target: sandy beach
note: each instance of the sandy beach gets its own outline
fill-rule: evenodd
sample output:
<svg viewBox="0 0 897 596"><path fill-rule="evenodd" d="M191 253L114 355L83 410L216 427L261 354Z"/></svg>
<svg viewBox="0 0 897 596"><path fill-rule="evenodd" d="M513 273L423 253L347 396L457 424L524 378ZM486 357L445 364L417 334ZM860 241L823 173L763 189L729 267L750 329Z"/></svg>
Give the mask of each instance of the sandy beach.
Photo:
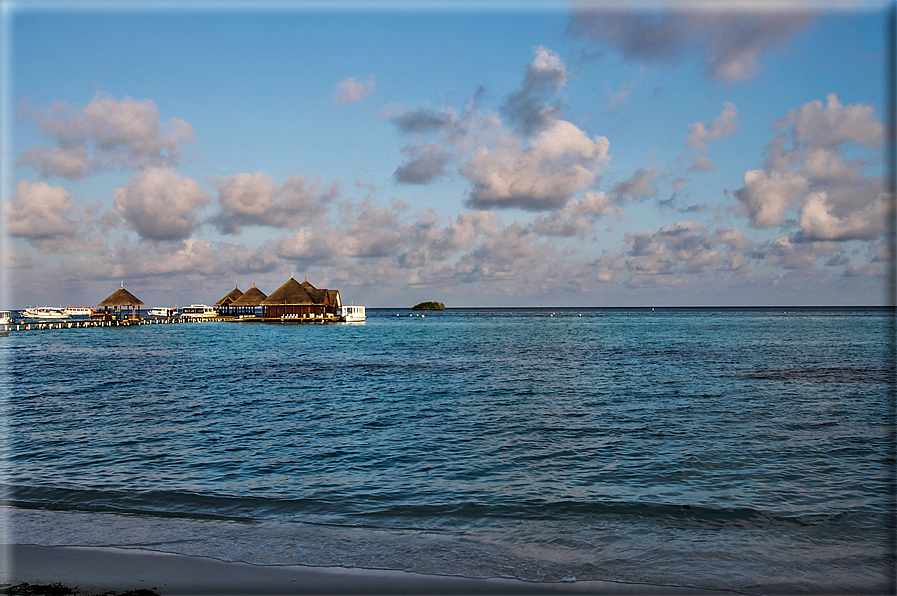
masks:
<svg viewBox="0 0 897 596"><path fill-rule="evenodd" d="M294 566L262 566L204 558L128 549L17 545L4 545L3 552L2 584L44 584L61 583L85 593L150 589L161 595L213 594L230 595L317 594L530 594L695 595L732 594L727 592L678 587L595 581L554 583L535 583L504 579L475 579L426 575L392 571Z"/></svg>

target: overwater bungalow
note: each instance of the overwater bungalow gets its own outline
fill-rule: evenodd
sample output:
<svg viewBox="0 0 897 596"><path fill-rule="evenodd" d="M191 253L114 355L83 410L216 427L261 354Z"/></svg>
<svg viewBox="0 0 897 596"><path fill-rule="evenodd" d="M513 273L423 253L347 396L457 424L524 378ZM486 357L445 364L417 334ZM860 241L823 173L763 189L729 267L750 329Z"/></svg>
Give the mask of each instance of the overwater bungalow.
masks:
<svg viewBox="0 0 897 596"><path fill-rule="evenodd" d="M262 303L268 296L260 290L253 283L252 287L232 302L230 304L230 308L233 314L241 318L254 317L267 317L267 307L261 306Z"/></svg>
<svg viewBox="0 0 897 596"><path fill-rule="evenodd" d="M308 319L333 319L339 316L338 312L341 305L339 290L317 289L305 279L301 284L292 277L288 281L266 298L260 302L260 306L267 308L265 318L285 318Z"/></svg>
<svg viewBox="0 0 897 596"><path fill-rule="evenodd" d="M232 303L243 295L243 292L236 287L225 296L213 304L214 309L221 315L225 315L234 314L234 313L231 307Z"/></svg>
<svg viewBox="0 0 897 596"><path fill-rule="evenodd" d="M146 304L125 289L122 281L121 287L108 297L98 304L98 309L102 307L102 311L95 310L95 316L100 316L107 320L120 319L140 321L139 311L139 307ZM122 311L123 306L126 310Z"/></svg>

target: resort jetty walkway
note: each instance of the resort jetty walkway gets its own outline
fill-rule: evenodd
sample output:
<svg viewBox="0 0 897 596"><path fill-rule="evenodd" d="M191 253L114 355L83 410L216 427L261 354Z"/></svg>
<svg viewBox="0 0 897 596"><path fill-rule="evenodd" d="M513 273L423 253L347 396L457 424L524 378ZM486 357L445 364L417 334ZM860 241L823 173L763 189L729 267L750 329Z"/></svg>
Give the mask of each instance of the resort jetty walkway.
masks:
<svg viewBox="0 0 897 596"><path fill-rule="evenodd" d="M233 318L223 318L187 319L176 318L117 319L113 320L98 319L94 320L52 321L33 321L12 323L1 326L8 331L15 331L82 328L134 326L144 325L186 323L199 322L233 320Z"/></svg>
<svg viewBox="0 0 897 596"><path fill-rule="evenodd" d="M219 317L180 317L164 318L158 317L104 320L105 319L57 321L22 321L6 324L0 324L0 333L13 331L48 330L82 328L109 327L123 327L147 325L174 324L212 322L239 322L278 323L295 324L334 323L343 322L339 317L300 317L296 315L288 315L278 318L246 317L223 316Z"/></svg>

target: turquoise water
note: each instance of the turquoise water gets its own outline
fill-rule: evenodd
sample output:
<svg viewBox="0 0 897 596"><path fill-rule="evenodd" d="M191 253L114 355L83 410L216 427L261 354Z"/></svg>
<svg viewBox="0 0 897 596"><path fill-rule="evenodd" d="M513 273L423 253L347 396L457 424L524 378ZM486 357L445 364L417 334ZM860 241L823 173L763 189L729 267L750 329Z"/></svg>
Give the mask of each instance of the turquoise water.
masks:
<svg viewBox="0 0 897 596"><path fill-rule="evenodd" d="M755 593L893 591L894 424L893 315L889 309L463 309L409 316L410 311L369 309L367 323L326 325L217 323L21 332L0 339L4 368L4 493L11 540L24 543L129 546L266 564L342 565L482 577L515 577L532 581L609 580L724 588Z"/></svg>

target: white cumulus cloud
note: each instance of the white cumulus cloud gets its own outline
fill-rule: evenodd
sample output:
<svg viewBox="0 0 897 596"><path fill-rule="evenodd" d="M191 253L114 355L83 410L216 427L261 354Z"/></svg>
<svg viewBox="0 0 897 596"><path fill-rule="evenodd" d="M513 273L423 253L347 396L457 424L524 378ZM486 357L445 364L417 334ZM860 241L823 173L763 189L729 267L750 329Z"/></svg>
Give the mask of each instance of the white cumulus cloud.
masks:
<svg viewBox="0 0 897 596"><path fill-rule="evenodd" d="M222 233L239 234L246 225L266 226L276 228L296 228L321 220L325 217L330 203L338 196L338 187L335 183L325 188L318 179L309 183L303 176L297 175L290 178L279 187L267 173L239 173L214 181L218 191L219 212L210 220Z"/></svg>
<svg viewBox="0 0 897 596"><path fill-rule="evenodd" d="M886 232L887 212L884 199L868 204L864 209L845 210L843 217L836 214L836 206L830 203L825 192L817 192L808 196L802 206L799 217L799 222L805 238L817 240L831 240L872 239Z"/></svg>
<svg viewBox="0 0 897 596"><path fill-rule="evenodd" d="M735 191L736 198L741 202L754 225L763 228L786 225L788 214L794 213L801 228L798 233L802 240L835 240L870 239L886 231L882 222L885 211L884 183L880 178L866 176L863 170L869 161L858 158L847 160L843 152L853 147L879 148L883 140L884 127L878 120L872 107L864 104L843 105L835 94L828 94L826 104L817 99L789 111L788 115L774 124L778 129L789 129L793 147L787 148L785 134L778 134L767 146L769 155L763 170L750 170L743 175L743 187Z"/></svg>
<svg viewBox="0 0 897 596"><path fill-rule="evenodd" d="M16 184L14 200L5 205L6 232L11 236L36 240L58 237L74 237L77 232L82 216L81 210L70 201L72 195L63 187L50 185L44 182L30 182L22 179Z"/></svg>
<svg viewBox="0 0 897 596"><path fill-rule="evenodd" d="M476 208L515 207L536 211L563 207L570 196L585 189L596 179L598 166L608 160L609 141L603 136L589 137L586 133L570 122L558 120L549 128L534 135L528 146L516 137L506 137L493 148L480 147L476 154L464 165L461 172L475 184L467 202Z"/></svg>
<svg viewBox="0 0 897 596"><path fill-rule="evenodd" d="M184 146L195 139L192 125L174 117L162 124L157 106L152 100L139 101L128 97L118 100L98 93L85 107L74 107L61 103L33 112L31 116L36 125L44 132L55 138L59 148L47 148L40 144L25 151L19 162L34 166L43 177L59 176L71 179L83 178L98 170L116 167L156 167L176 165L182 155Z"/></svg>
<svg viewBox="0 0 897 596"><path fill-rule="evenodd" d="M355 77L346 78L336 83L334 93L334 101L342 105L349 103L362 101L372 93L376 87L374 75L372 74L362 81L360 81Z"/></svg>
<svg viewBox="0 0 897 596"><path fill-rule="evenodd" d="M543 46L535 47L536 57L526 68L523 82L519 90L509 96L500 111L507 117L508 121L526 135L550 126L562 113L564 107L559 101L550 106L548 101L566 83L568 76L566 66L558 54Z"/></svg>
<svg viewBox="0 0 897 596"><path fill-rule="evenodd" d="M796 144L809 148L826 147L834 147L850 141L867 146L879 147L883 139L884 127L878 119L873 106L862 104L843 105L834 92L826 95L826 104L817 99L791 110L786 117L776 123L777 127L791 126Z"/></svg>
<svg viewBox="0 0 897 596"><path fill-rule="evenodd" d="M707 127L701 122L693 123L688 126L689 132L684 144L695 153L690 169L698 171L709 171L715 169L715 164L707 155L710 143L719 139L729 138L740 130L740 124L737 120L738 112L734 104L725 101L722 112Z"/></svg>
<svg viewBox="0 0 897 596"><path fill-rule="evenodd" d="M630 178L615 185L612 191L613 194L621 198L625 197L634 198L648 198L656 195L657 191L653 184L655 179L659 177L659 173L650 168L639 168Z"/></svg>
<svg viewBox="0 0 897 596"><path fill-rule="evenodd" d="M169 168L148 168L134 177L127 187L116 189L113 194L115 206L129 227L136 231L145 240L181 240L189 237L198 226L196 210L209 204L211 200L202 190L196 181L183 176Z"/></svg>
<svg viewBox="0 0 897 596"><path fill-rule="evenodd" d="M563 209L538 219L533 223L533 228L538 234L563 237L584 236L594 231L596 221L600 218L620 214L614 207L610 196L603 192L587 192L583 198L579 200L572 198L568 200Z"/></svg>
<svg viewBox="0 0 897 596"><path fill-rule="evenodd" d="M752 242L743 236L737 228L719 228L713 234L695 221L680 221L654 232L636 232L626 234L627 253L626 266L632 276L628 284L633 286L656 285L679 285L683 275L729 274L740 271L745 265L744 251L754 246Z"/></svg>

